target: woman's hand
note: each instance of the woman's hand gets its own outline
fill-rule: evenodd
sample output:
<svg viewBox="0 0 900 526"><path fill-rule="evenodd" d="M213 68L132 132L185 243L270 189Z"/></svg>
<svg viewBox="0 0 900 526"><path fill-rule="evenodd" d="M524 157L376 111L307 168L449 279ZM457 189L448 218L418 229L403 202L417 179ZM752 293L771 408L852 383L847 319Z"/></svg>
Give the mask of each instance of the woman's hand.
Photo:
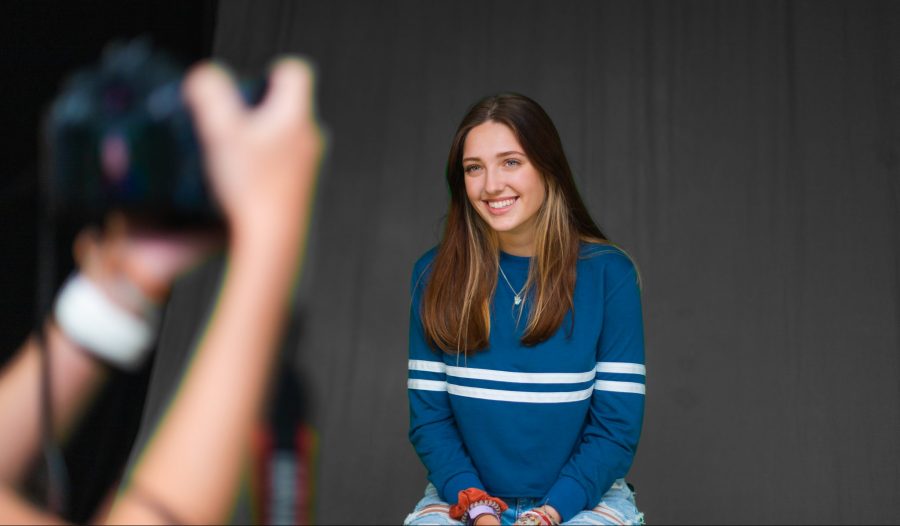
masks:
<svg viewBox="0 0 900 526"><path fill-rule="evenodd" d="M515 524L518 525L558 525L561 521L561 517L556 509L549 505L544 505L532 509L519 517Z"/></svg>
<svg viewBox="0 0 900 526"><path fill-rule="evenodd" d="M499 518L493 515L486 514L481 516L474 522L475 526L497 526L501 524Z"/></svg>
<svg viewBox="0 0 900 526"><path fill-rule="evenodd" d="M551 518L555 524L560 524L562 519L558 511L552 506L548 504L542 506L535 509L541 511Z"/></svg>

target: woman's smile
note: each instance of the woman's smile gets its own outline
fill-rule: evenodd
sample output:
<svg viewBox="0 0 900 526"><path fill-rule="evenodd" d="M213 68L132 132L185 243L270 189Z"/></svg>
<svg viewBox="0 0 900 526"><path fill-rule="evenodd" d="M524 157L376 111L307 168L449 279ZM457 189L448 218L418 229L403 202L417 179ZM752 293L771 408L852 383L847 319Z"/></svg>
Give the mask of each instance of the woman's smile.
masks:
<svg viewBox="0 0 900 526"><path fill-rule="evenodd" d="M490 213L496 215L502 215L509 211L519 198L515 196L506 198L487 200L483 201L487 206Z"/></svg>

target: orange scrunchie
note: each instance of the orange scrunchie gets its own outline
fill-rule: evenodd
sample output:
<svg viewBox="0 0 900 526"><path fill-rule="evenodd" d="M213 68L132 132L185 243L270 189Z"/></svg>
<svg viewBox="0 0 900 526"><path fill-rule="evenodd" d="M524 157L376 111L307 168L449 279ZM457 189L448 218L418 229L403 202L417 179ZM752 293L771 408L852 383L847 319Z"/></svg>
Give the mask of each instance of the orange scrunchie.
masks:
<svg viewBox="0 0 900 526"><path fill-rule="evenodd" d="M495 503L500 507L501 513L509 507L504 501L498 498L492 497L484 491L476 488L469 488L458 493L458 503L450 508L449 513L450 517L456 520L462 520L469 509L476 503L486 501Z"/></svg>

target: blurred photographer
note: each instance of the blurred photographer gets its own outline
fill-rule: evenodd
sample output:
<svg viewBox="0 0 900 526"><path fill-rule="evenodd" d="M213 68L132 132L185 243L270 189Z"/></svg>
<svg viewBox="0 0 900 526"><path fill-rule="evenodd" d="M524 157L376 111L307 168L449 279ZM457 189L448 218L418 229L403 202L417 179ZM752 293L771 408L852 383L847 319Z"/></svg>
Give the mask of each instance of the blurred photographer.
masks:
<svg viewBox="0 0 900 526"><path fill-rule="evenodd" d="M292 289L302 259L322 142L314 114L312 73L308 65L294 58L277 62L270 75L267 95L256 107L248 108L229 75L220 67L209 63L196 66L185 79L184 92L199 136L209 184L227 224L227 266L215 307L207 326L198 328L197 349L175 397L132 472L127 474L111 507L91 522L124 523L223 523L235 495L252 428L260 413ZM28 338L0 376L0 523L49 523L63 520L30 504L18 494L19 485L41 450L42 416L51 415L54 438L61 440L77 421L111 367L132 368L152 344L159 310L175 277L195 265L216 246L216 237L208 233L159 231L134 222L126 215L110 214L101 231L86 229L76 239L74 250L79 272L62 287L42 333ZM49 400L42 398L41 373L45 364L50 364Z"/></svg>

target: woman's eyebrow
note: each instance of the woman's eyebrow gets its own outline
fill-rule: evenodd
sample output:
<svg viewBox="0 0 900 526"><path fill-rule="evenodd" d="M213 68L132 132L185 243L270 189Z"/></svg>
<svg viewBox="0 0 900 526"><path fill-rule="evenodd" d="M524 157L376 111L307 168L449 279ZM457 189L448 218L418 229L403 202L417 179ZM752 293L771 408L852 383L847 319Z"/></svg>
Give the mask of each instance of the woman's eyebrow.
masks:
<svg viewBox="0 0 900 526"><path fill-rule="evenodd" d="M512 155L519 155L524 157L526 155L525 154L518 151L512 150L504 152L502 152L497 154L496 156L497 158Z"/></svg>
<svg viewBox="0 0 900 526"><path fill-rule="evenodd" d="M521 156L526 157L524 153L513 150L509 151L501 152L495 155L496 159L497 158L505 157L511 155L517 155ZM467 157L462 159L462 162L471 161L481 161L480 157Z"/></svg>

